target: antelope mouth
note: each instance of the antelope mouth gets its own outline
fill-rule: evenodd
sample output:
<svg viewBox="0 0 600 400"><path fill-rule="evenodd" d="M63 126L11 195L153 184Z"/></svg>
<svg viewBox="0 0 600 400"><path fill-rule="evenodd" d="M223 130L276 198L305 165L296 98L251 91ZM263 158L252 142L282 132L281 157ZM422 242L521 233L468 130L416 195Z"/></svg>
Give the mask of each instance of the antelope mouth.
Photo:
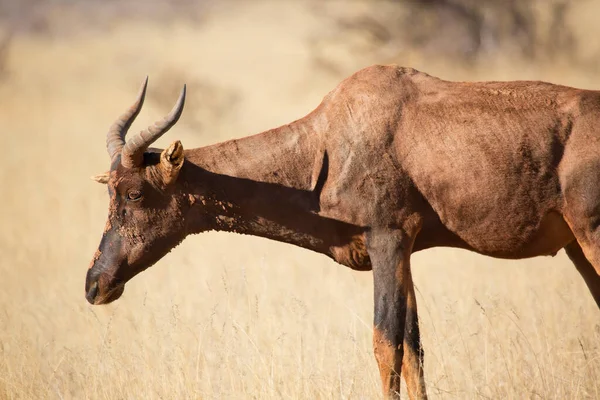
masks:
<svg viewBox="0 0 600 400"><path fill-rule="evenodd" d="M86 298L89 303L93 305L97 305L108 304L120 298L124 291L125 283L121 282L114 285L110 288L106 288L106 290L100 290L98 280L91 285L86 294Z"/></svg>

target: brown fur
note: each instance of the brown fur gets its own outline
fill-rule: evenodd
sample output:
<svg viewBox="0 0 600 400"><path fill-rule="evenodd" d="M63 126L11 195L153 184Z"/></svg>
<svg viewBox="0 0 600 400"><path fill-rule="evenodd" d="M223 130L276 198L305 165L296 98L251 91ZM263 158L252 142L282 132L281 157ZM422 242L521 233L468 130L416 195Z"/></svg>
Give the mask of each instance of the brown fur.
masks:
<svg viewBox="0 0 600 400"><path fill-rule="evenodd" d="M392 342L387 339L385 333L377 328L375 328L373 332L373 346L375 357L377 361L380 372L384 393L400 396L400 379L401 361L402 357L400 352L400 360L398 360L398 355L399 351L398 347L393 345Z"/></svg>
<svg viewBox="0 0 600 400"><path fill-rule="evenodd" d="M156 262L189 234L216 229L261 236L318 251L355 270L373 270L375 286L375 349L386 394L394 396L400 391L400 365L404 370L411 398L425 398L416 302L410 271L410 253L437 246L461 247L489 256L515 259L554 254L565 246L600 306L600 93L539 82L448 82L408 68L375 65L355 73L333 90L314 111L298 121L257 135L187 151L177 141L164 151L148 149L142 164L128 169L115 156L107 182L111 200L107 228L86 280L87 300L99 304L117 299L126 281ZM141 199L127 199L139 192Z"/></svg>

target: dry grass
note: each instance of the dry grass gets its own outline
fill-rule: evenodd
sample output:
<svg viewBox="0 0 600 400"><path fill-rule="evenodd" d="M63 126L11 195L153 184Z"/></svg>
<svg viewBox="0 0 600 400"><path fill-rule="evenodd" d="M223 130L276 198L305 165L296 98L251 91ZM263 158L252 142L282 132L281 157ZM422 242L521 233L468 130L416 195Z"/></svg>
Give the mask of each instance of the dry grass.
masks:
<svg viewBox="0 0 600 400"><path fill-rule="evenodd" d="M149 102L135 127L144 126L167 111L181 84L187 81L190 97L182 121L159 144L179 138L190 148L233 137L243 136L288 122L310 111L344 75L371 63L394 61L452 79L542 79L592 88L600 86L599 75L566 64L516 63L508 58L489 60L470 68L425 58L412 48L385 60L352 51L354 47L322 42L322 53L333 59L340 70L322 69L310 51L319 32L328 32L327 20L302 1L216 7L200 24L185 20L159 24L141 20L116 22L102 33L96 30L58 39L20 35L11 44L0 86L0 125L3 154L0 182L3 192L0 222L0 399L225 398L379 398L379 377L371 350L372 274L352 272L310 252L258 238L212 233L191 237L156 266L130 282L122 299L110 306L92 307L84 300L84 275L105 223L107 199L105 188L87 179L108 167L104 144L105 129L131 100L143 75L150 74ZM515 398L571 399L600 398L600 315L584 284L562 252L556 257L513 262L495 260L456 250L433 250L414 255L413 263L426 355L426 377L431 398ZM592 28L589 3L579 15ZM57 23L69 24L71 19L57 14Z"/></svg>

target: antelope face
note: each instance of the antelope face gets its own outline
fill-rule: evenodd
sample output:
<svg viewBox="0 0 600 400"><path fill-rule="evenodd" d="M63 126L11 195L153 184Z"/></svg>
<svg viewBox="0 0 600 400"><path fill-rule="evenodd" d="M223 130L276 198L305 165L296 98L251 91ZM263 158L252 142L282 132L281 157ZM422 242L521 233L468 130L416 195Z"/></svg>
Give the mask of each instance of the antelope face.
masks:
<svg viewBox="0 0 600 400"><path fill-rule="evenodd" d="M175 124L182 112L185 94L185 86L176 106L167 117L125 143L124 139L127 129L139 112L143 102L147 80L141 89L136 102L111 128L107 136L107 146L111 160L111 171L93 178L97 181L107 184L110 201L108 219L100 244L93 258L86 276L85 288L86 298L91 304L106 304L118 299L123 293L125 283L134 276L155 263L184 239L185 233L184 213L189 205L181 194L177 179L184 162L183 147L178 140L160 153L155 150L147 151L149 145Z"/></svg>

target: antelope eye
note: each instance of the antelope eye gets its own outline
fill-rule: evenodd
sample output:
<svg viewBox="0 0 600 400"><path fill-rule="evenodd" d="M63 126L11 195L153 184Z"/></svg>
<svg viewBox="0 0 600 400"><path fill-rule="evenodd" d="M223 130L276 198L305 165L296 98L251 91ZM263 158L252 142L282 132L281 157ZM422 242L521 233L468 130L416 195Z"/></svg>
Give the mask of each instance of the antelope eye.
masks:
<svg viewBox="0 0 600 400"><path fill-rule="evenodd" d="M127 199L131 201L137 201L141 199L142 197L142 195L140 191L134 190L133 191L129 191L127 194Z"/></svg>

